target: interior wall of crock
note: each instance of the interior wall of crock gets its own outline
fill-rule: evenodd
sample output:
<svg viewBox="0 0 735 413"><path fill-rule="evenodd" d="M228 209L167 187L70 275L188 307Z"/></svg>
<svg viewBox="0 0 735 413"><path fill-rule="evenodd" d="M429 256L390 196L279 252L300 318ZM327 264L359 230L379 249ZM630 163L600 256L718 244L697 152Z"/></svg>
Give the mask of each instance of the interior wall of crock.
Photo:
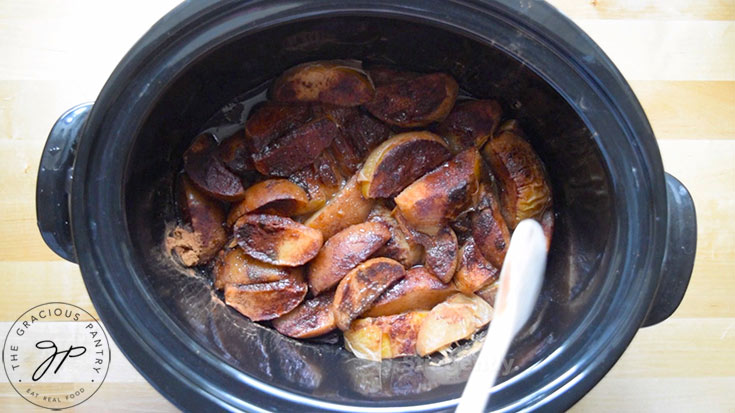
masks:
<svg viewBox="0 0 735 413"><path fill-rule="evenodd" d="M470 371L474 357L439 367L424 359L387 361L381 364L359 360L329 341L300 343L250 321L223 305L203 271L180 268L163 247L167 226L176 220L173 191L175 175L180 172L183 152L208 119L233 98L259 87L290 66L310 60L347 58L363 60L366 64L389 64L420 72L442 71L454 75L463 90L477 98L499 99L507 118L518 119L549 170L555 198L556 226L544 289L534 320L514 345L510 358L514 360L514 374L549 354L590 307L603 275L607 242L612 230L611 192L603 160L590 133L576 113L549 85L518 61L499 50L454 33L419 23L387 19L338 17L293 23L234 39L206 55L173 82L154 107L137 138L128 165L125 192L129 232L148 290L163 310L198 343L250 376L302 394L315 395L334 401L414 400L423 393L421 401L455 398Z"/></svg>

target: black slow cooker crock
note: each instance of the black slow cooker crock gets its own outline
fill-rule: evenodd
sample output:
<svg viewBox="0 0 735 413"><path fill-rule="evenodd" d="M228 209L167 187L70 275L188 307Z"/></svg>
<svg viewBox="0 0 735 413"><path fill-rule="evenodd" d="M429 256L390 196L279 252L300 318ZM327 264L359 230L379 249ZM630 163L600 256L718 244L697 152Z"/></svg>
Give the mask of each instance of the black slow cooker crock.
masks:
<svg viewBox="0 0 735 413"><path fill-rule="evenodd" d="M664 320L676 309L688 284L695 253L696 225L693 201L683 185L664 171L656 142L642 108L619 72L601 50L575 25L547 3L525 0L471 1L422 0L316 1L187 1L160 20L121 61L94 104L81 105L64 114L51 131L41 162L37 187L38 225L48 245L61 256L79 264L90 296L108 331L133 365L165 396L183 410L313 411L317 410L394 412L452 410L473 364L475 356L457 357L450 363L435 359L405 358L379 363L357 359L334 342L298 342L252 322L223 305L204 276L188 272L174 263L162 247L166 224L175 217L172 188L183 151L214 112L235 98L262 91L277 74L296 64L310 60L355 58L367 63L383 63L421 72L448 72L474 97L499 99L508 118L519 119L551 174L557 220L543 292L531 321L515 341L488 408L506 411L526 409L561 410L575 403L612 367L639 328Z"/></svg>

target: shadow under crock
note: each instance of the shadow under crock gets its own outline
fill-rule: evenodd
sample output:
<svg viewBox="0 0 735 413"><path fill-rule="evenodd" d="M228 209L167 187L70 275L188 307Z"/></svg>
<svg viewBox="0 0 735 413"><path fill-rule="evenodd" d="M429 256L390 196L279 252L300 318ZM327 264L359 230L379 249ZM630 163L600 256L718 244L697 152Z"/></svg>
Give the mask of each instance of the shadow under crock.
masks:
<svg viewBox="0 0 735 413"><path fill-rule="evenodd" d="M288 391L337 403L353 403L367 406L425 404L458 397L476 357L472 356L439 366L436 359L412 358L374 362L357 359L339 345L294 340L250 321L224 305L212 289L208 277L181 269L164 249L165 223L176 220L172 183L181 166L181 155L209 118L226 103L261 86L294 64L314 60L355 58L369 64L387 64L422 72L449 72L473 97L499 99L507 119L518 118L548 170L553 184L556 224L544 289L531 322L515 342L507 359L512 367L502 380L517 381L551 356L586 315L606 284L606 275L613 252L608 241L618 236L608 168L591 132L572 106L532 70L499 48L423 23L375 17L339 17L315 19L286 24L227 42L190 66L161 96L142 126L128 159L124 191L129 234L139 263L143 266L150 298L200 345L244 373ZM512 396L499 393L491 402L500 406L513 402Z"/></svg>

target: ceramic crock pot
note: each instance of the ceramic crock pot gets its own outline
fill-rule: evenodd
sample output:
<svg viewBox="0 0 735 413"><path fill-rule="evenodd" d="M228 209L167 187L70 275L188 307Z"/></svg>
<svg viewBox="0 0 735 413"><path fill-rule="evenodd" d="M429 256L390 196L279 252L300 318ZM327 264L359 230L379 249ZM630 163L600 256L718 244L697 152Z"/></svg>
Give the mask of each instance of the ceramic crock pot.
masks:
<svg viewBox="0 0 735 413"><path fill-rule="evenodd" d="M165 223L175 218L172 187L182 154L202 125L220 108L237 97L260 93L277 74L300 62L324 59L356 59L424 72L439 71L450 73L474 97L499 99L508 118L519 119L551 175L557 221L543 291L530 322L514 342L488 408L506 411L525 409L560 410L575 404L610 369L639 329L667 318L680 303L692 270L696 239L695 211L691 197L682 184L664 172L658 147L645 115L629 86L607 56L576 26L547 3L532 1L414 0L308 1L187 1L158 21L120 62L94 103L81 105L64 114L51 131L41 162L37 185L38 225L47 244L59 255L78 264L94 306L117 345L144 377L174 404L184 410L404 412L452 410L473 364L475 357L395 359L379 363L358 359L330 340L299 342L248 320L221 303L205 276L185 272L164 250Z"/></svg>

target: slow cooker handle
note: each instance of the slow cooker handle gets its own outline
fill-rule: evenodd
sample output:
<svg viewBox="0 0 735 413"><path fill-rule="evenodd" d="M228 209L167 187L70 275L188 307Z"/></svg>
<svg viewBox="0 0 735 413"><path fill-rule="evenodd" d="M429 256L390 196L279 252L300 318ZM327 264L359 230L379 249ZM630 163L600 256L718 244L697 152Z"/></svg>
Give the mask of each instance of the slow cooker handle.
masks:
<svg viewBox="0 0 735 413"><path fill-rule="evenodd" d="M57 120L50 132L42 154L37 178L36 193L36 202L37 224L43 238L48 247L61 257L72 262L76 262L76 256L71 233L69 203L77 139L92 107L92 103L83 103L68 110Z"/></svg>
<svg viewBox="0 0 735 413"><path fill-rule="evenodd" d="M667 237L665 253L661 269L662 277L652 304L642 326L647 327L658 323L669 317L678 307L682 300L690 280L695 258L697 235L696 213L693 200L687 188L677 179L666 172L665 178L667 192L668 210Z"/></svg>

